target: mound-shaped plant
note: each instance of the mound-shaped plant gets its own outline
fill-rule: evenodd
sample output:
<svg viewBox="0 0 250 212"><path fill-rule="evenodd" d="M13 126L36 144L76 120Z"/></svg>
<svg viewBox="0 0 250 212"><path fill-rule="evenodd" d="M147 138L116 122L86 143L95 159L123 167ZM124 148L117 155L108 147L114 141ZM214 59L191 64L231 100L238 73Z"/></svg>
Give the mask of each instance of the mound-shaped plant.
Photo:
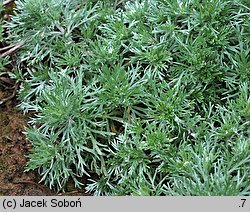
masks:
<svg viewBox="0 0 250 212"><path fill-rule="evenodd" d="M20 108L26 111L35 111L36 115L30 121L30 127L26 129L26 134L33 147L29 156L27 170L39 169L42 179L49 187L59 190L63 189L71 177L77 186L81 186L81 178L87 176L89 180L85 188L97 195L250 195L250 118L249 111L250 99L249 94L250 64L249 56L250 36L249 32L250 10L248 0L167 0L123 1L47 0L19 0L11 22L8 26L10 40L24 42L24 46L17 54L19 67L15 77L23 83L18 96L21 101Z"/></svg>

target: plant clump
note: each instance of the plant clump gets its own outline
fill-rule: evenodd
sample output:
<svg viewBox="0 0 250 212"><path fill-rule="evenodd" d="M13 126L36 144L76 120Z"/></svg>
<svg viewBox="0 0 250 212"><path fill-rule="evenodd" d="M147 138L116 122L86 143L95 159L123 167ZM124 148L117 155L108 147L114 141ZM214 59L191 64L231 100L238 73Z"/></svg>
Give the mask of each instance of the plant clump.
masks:
<svg viewBox="0 0 250 212"><path fill-rule="evenodd" d="M249 52L250 42L250 6L248 1L240 0L152 0L140 1L50 0L17 0L15 13L11 18L11 22L5 26L8 30L8 40L15 42L22 41L25 45L17 52L18 68L13 74L21 84L18 97L21 101L19 108L26 112L35 112L25 133L33 147L28 157L27 171L37 169L42 177L41 182L58 191L64 189L69 179L73 179L76 187L84 187L95 195L250 195L250 96L249 92L250 66ZM83 185L81 180L84 176L88 178L87 184Z"/></svg>

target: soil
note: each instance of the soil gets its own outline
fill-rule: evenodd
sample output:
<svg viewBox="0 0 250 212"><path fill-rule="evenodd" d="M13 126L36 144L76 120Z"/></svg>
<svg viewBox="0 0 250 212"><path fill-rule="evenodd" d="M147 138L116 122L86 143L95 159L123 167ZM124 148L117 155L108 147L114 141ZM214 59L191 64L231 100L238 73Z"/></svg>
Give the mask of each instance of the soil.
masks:
<svg viewBox="0 0 250 212"><path fill-rule="evenodd" d="M17 102L16 99L11 99L4 104L0 106L0 196L10 196L25 195L27 196L54 195L52 192L38 184L37 174L34 172L24 172L25 167L27 160L26 156L31 146L26 139L23 133L28 120L29 116L22 114L22 112L18 110L16 106ZM0 99L3 99L10 95L11 95L9 91L5 91L0 85Z"/></svg>

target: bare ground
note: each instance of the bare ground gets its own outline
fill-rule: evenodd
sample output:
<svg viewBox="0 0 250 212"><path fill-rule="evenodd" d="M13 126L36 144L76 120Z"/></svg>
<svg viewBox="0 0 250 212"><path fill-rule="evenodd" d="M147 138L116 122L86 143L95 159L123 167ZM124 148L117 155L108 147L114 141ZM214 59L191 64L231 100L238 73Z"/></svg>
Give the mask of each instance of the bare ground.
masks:
<svg viewBox="0 0 250 212"><path fill-rule="evenodd" d="M25 155L27 155L29 150L31 146L25 137L23 133L27 124L28 116L17 110L16 105L16 99L8 100L4 105L0 105L0 196L11 196L24 195L28 196L51 195L55 195L55 194L41 185L37 183L37 174L34 172L24 172L25 167L27 159ZM10 95L9 92L5 91L0 86L0 99L4 99L6 96Z"/></svg>

